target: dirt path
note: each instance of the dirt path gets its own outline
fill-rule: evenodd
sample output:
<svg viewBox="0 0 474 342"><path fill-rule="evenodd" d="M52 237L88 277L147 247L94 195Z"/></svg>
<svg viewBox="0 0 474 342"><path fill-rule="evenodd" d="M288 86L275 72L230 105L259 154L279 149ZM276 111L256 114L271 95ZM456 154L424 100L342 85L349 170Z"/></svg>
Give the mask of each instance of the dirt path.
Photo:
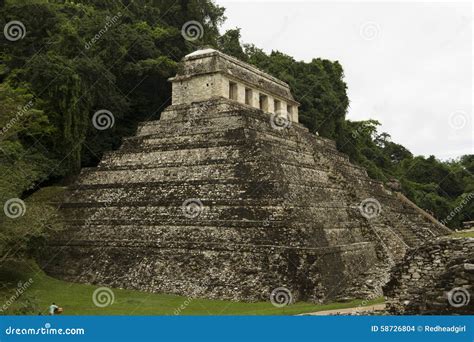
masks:
<svg viewBox="0 0 474 342"><path fill-rule="evenodd" d="M349 308L342 309L328 310L315 312L311 313L306 313L300 315L329 315L342 314L346 314L354 312L365 312L383 310L385 309L385 304L374 304L376 305L364 306L360 306Z"/></svg>

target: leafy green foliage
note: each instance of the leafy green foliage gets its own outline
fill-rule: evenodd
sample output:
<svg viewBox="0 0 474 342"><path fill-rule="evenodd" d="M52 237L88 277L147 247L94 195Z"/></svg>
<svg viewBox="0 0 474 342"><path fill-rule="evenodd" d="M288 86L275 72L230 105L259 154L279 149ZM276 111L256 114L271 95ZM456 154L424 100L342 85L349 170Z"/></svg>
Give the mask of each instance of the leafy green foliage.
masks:
<svg viewBox="0 0 474 342"><path fill-rule="evenodd" d="M195 44L217 44L218 27L224 18L222 9L209 0L195 0L176 2L153 0L124 1L82 0L77 1L49 0L12 0L0 7L0 15L7 22L14 20L22 22L26 29L25 38L16 41L0 40L0 183L0 198L2 206L8 199L25 197L48 184L64 182L77 174L81 167L96 165L104 152L120 146L122 137L131 135L141 121L159 118L160 113L170 102L171 88L167 79L175 75L178 61L197 47L181 37L181 27L186 21L196 20L204 26L203 38ZM54 209L42 207L39 203L27 204L26 215L13 220L0 214L0 258L11 257L11 249L17 257L24 255L32 242L38 242L55 224ZM112 112L115 124L107 130L97 130L92 123L93 113L102 109ZM51 220L51 225L45 224L44 218Z"/></svg>
<svg viewBox="0 0 474 342"><path fill-rule="evenodd" d="M121 137L132 134L139 121L159 118L159 113L170 101L170 86L166 79L176 73L177 61L195 48L181 36L181 26L190 19L203 23L204 35L200 43L215 44L218 38L218 26L223 20L223 9L206 0L197 0L175 3L164 1L102 1L88 0L72 2L58 1L10 1L0 12L7 20L19 20L25 25L27 32L25 38L14 42L1 40L2 51L9 51L1 55L2 82L8 82L14 88L25 85L30 93L40 100L37 107L44 112L55 131L51 134L37 139L53 159L62 161L52 177L62 177L77 173L81 166L95 165L103 152L120 146ZM116 125L107 131L97 131L90 122L93 115L99 109L106 109L113 113Z"/></svg>
<svg viewBox="0 0 474 342"><path fill-rule="evenodd" d="M62 218L58 210L64 188L60 187L45 187L28 197L21 212L23 214L13 217L9 217L5 215L0 215L0 225L2 228L0 231L0 265L3 261L21 258L27 255L38 247L43 245L48 235L63 228Z"/></svg>
<svg viewBox="0 0 474 342"><path fill-rule="evenodd" d="M49 169L57 162L51 158L48 158L47 153L43 151L42 147L37 140L49 136L54 132L54 127L49 123L49 119L42 110L35 109L38 105L36 99L24 88L13 89L10 85L3 82L0 86L0 123L2 128L0 132L0 197L1 203L33 187L37 180L47 177Z"/></svg>
<svg viewBox="0 0 474 342"><path fill-rule="evenodd" d="M240 28L235 29L227 30L223 35L218 38L218 49L224 52L229 55L233 56L244 62L249 62L249 58L242 47L240 43Z"/></svg>

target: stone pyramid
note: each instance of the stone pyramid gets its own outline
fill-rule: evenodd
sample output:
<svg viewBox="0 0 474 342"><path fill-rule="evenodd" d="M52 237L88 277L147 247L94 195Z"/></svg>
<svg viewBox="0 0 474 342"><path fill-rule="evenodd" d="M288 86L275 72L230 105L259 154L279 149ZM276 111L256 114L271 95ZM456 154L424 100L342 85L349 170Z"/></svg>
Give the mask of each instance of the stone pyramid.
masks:
<svg viewBox="0 0 474 342"><path fill-rule="evenodd" d="M48 250L41 255L40 262L49 274L66 280L156 292L211 298L253 301L268 300L275 289L285 289L292 300L325 301L340 297L377 296L391 265L402 257L407 250L450 231L402 196L369 177L364 169L350 163L347 156L337 151L334 142L314 135L298 123L297 103L293 98L287 84L218 51L208 49L199 51L185 57L180 73L173 80L173 104L163 112L160 120L142 123L134 137L126 138L119 150L107 153L97 167L83 169L77 182L70 188L62 209L67 221L67 229L52 238Z"/></svg>

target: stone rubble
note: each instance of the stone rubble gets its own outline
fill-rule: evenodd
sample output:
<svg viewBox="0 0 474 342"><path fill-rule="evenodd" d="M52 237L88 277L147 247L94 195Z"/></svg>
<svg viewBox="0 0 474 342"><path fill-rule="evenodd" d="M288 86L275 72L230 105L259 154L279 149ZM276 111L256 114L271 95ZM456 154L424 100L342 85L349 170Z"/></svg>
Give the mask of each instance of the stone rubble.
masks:
<svg viewBox="0 0 474 342"><path fill-rule="evenodd" d="M452 238L446 237L428 243L409 252L404 260L393 269L390 280L383 289L388 301L387 310L392 314L401 314L405 315L418 314L430 315L435 314L443 315L462 314L474 314L474 255L474 238Z"/></svg>

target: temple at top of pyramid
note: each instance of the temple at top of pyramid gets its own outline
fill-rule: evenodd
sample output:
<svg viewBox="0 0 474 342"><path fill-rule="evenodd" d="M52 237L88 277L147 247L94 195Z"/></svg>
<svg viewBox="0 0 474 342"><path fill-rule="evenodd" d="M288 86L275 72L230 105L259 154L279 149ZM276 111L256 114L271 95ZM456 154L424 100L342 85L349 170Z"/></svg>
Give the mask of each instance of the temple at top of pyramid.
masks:
<svg viewBox="0 0 474 342"><path fill-rule="evenodd" d="M173 103L162 112L160 120L142 122L134 136L125 138L120 149L105 154L97 167L82 169L77 181L70 187L61 209L66 220L66 229L51 238L39 261L48 274L71 281L196 297L250 301L271 299L273 291L284 288L287 296L295 300L328 301L342 297L373 298L381 295L381 286L387 281L391 266L402 258L407 251L450 231L396 190L368 177L365 169L351 163L348 157L337 150L335 142L312 134L298 122L297 106L286 84L248 65L214 50L201 50L185 57L178 75L173 80ZM276 110L285 108L292 120L283 125L275 125Z"/></svg>
<svg viewBox="0 0 474 342"><path fill-rule="evenodd" d="M287 115L290 121L298 123L298 109L299 103L293 98L288 84L268 74L263 72L251 65L216 50L208 48L196 51L185 56L182 62L182 67L176 76L169 79L172 83L172 105L183 104L206 100L215 97L224 97L266 112Z"/></svg>

